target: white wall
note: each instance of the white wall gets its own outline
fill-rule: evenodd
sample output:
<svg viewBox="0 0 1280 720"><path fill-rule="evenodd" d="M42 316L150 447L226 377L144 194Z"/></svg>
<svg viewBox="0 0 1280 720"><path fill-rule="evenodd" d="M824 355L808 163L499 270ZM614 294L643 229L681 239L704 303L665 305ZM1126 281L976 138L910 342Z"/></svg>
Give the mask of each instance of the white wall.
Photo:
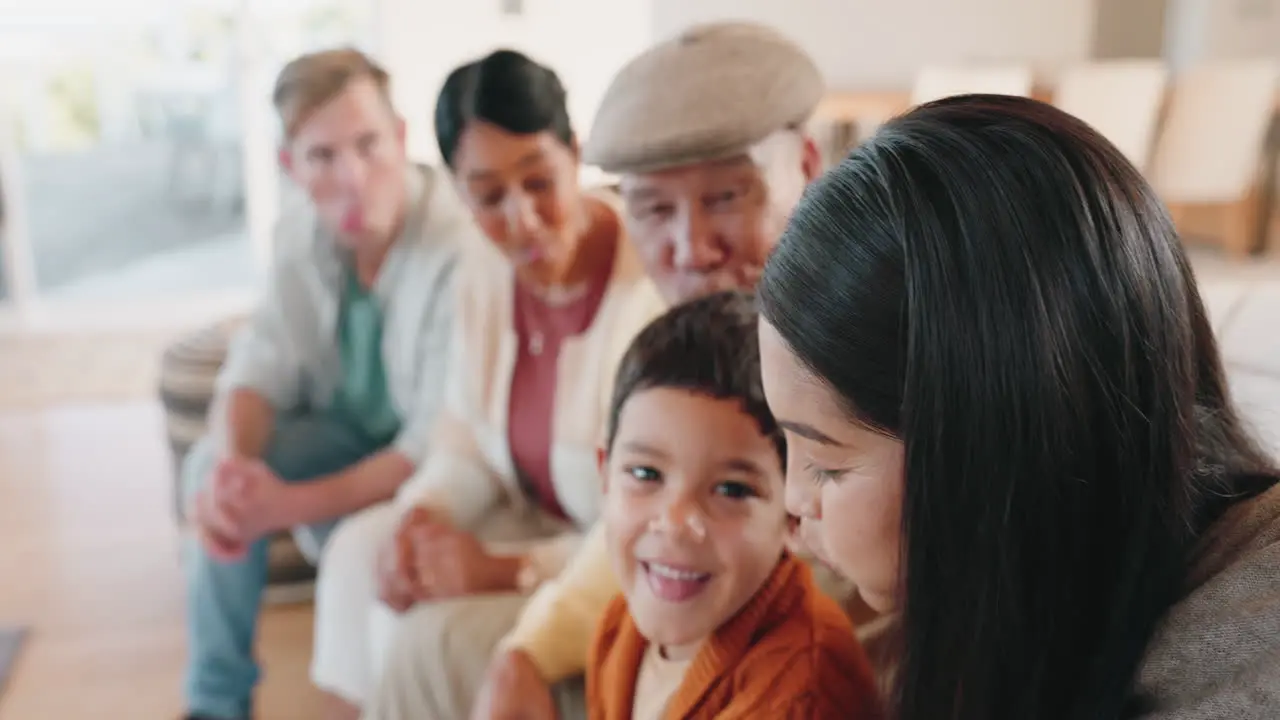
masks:
<svg viewBox="0 0 1280 720"><path fill-rule="evenodd" d="M1094 0L654 0L654 34L664 38L691 23L724 18L751 19L771 24L805 46L817 61L832 89L902 88L910 84L918 67L926 63L1026 59L1040 71L1050 73L1068 63L1089 57L1093 30ZM1123 2L1129 0L1097 0L1104 2Z"/></svg>
<svg viewBox="0 0 1280 720"><path fill-rule="evenodd" d="M1151 55L1163 34L1165 56L1177 67L1208 57L1270 54L1280 58L1280 0L884 0L388 0L380 0L379 54L392 72L395 96L410 125L410 146L415 156L436 159L430 116L438 88L451 68L501 45L515 47L556 68L569 90L572 117L584 137L596 106L616 68L656 39L668 37L691 24L716 19L752 19L773 25L803 44L817 61L832 89L902 88L910 85L918 68L929 63L1028 60L1045 80L1066 65L1096 56ZM501 7L513 3L523 6L523 15L505 16Z"/></svg>
<svg viewBox="0 0 1280 720"><path fill-rule="evenodd" d="M568 90L571 115L578 133L585 138L596 107L616 69L651 43L651 0L523 0L523 14L514 17L502 14L502 0L379 0L379 54L391 74L396 101L409 124L411 154L430 161L438 158L431 119L436 96L445 76L458 65L502 46L515 48L556 69Z"/></svg>
<svg viewBox="0 0 1280 720"><path fill-rule="evenodd" d="M1113 0L1098 2L1095 6L1092 45L1092 56L1100 59L1115 58L1161 58L1164 54L1167 23L1172 3L1168 0Z"/></svg>
<svg viewBox="0 0 1280 720"><path fill-rule="evenodd" d="M1219 59L1269 57L1280 60L1280 0L1171 0L1170 20L1166 35L1166 57L1175 69L1183 69L1198 62Z"/></svg>
<svg viewBox="0 0 1280 720"><path fill-rule="evenodd" d="M1218 58L1237 58L1270 57L1280 60L1280 0L1208 0L1207 24L1203 29L1205 36L1204 50L1207 57Z"/></svg>
<svg viewBox="0 0 1280 720"><path fill-rule="evenodd" d="M1176 71L1188 67L1204 54L1205 35L1202 31L1208 20L1209 5L1207 0L1170 0L1169 17L1165 30L1165 61Z"/></svg>

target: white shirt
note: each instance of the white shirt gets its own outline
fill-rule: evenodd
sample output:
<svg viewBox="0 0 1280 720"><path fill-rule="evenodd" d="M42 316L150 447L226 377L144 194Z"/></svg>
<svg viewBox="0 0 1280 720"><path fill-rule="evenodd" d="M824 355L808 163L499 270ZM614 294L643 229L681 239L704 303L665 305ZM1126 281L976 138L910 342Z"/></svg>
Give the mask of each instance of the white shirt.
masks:
<svg viewBox="0 0 1280 720"><path fill-rule="evenodd" d="M633 720L661 720L671 699L675 694L682 682L693 657L682 660L669 660L663 656L657 644L650 644L644 655L638 672L632 714Z"/></svg>

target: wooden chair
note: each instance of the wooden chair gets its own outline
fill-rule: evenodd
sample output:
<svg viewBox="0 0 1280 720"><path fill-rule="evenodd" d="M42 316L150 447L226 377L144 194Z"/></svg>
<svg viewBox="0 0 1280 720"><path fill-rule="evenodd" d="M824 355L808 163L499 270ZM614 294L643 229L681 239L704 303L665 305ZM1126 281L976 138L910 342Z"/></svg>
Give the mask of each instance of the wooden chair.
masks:
<svg viewBox="0 0 1280 720"><path fill-rule="evenodd" d="M863 138L873 133L880 124L920 103L953 95L971 93L989 93L1037 97L1030 66L1019 65L939 66L924 67L918 74L911 92L885 91L834 93L824 98L809 125L809 130L823 149L824 157L833 162L838 161Z"/></svg>
<svg viewBox="0 0 1280 720"><path fill-rule="evenodd" d="M831 167L840 163L861 140L858 119L833 117L816 117L808 123L808 132L817 145L822 157L823 167Z"/></svg>
<svg viewBox="0 0 1280 720"><path fill-rule="evenodd" d="M869 91L871 92L832 93L823 98L807 126L822 152L825 164L829 166L839 162L863 139L875 131L879 125L910 108L910 93L905 91Z"/></svg>
<svg viewBox="0 0 1280 720"><path fill-rule="evenodd" d="M1264 237L1263 241L1264 251L1274 255L1280 255L1280 98L1278 98L1276 115L1271 124L1271 132L1264 150L1265 175L1262 183L1265 208L1263 214Z"/></svg>
<svg viewBox="0 0 1280 720"><path fill-rule="evenodd" d="M997 65L980 65L958 66L942 65L925 67L917 74L911 97L911 104L916 105L954 95L977 93L997 94L1030 97L1034 94L1034 75L1030 66L1021 64Z"/></svg>
<svg viewBox="0 0 1280 720"><path fill-rule="evenodd" d="M1203 65L1178 76L1149 173L1156 190L1162 195L1182 236L1209 239L1220 245L1230 257L1243 258L1256 251L1262 244L1267 203L1264 187L1267 165L1264 151L1268 133L1277 110L1277 92L1280 87L1280 64L1270 60L1224 61Z"/></svg>
<svg viewBox="0 0 1280 720"><path fill-rule="evenodd" d="M1136 167L1145 172L1148 168L1164 102L1168 73L1163 61L1154 60L1114 60L1085 63L1071 67L1061 75L1054 97L1054 104L1063 110L1085 121L1113 143Z"/></svg>

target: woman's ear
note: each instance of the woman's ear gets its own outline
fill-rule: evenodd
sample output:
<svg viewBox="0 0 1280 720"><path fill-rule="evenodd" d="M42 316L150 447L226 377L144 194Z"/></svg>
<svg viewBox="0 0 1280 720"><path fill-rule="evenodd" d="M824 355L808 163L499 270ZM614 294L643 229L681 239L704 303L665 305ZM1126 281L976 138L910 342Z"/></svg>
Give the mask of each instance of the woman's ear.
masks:
<svg viewBox="0 0 1280 720"><path fill-rule="evenodd" d="M597 448L597 467L602 483L602 492L607 494L609 485L608 460L608 454L605 448L602 446Z"/></svg>

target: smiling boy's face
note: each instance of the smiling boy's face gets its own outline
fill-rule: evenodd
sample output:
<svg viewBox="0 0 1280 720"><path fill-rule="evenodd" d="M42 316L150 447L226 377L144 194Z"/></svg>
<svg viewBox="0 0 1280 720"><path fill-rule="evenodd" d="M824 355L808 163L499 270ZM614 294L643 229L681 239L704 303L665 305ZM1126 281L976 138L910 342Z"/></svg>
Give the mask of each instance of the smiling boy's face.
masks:
<svg viewBox="0 0 1280 720"><path fill-rule="evenodd" d="M601 462L606 490L604 518L611 557L632 617L643 635L674 659L694 653L699 643L739 612L765 582L781 558L787 531L782 464L776 447L737 400L722 400L676 388L656 387L635 392L622 407L609 456Z"/></svg>

